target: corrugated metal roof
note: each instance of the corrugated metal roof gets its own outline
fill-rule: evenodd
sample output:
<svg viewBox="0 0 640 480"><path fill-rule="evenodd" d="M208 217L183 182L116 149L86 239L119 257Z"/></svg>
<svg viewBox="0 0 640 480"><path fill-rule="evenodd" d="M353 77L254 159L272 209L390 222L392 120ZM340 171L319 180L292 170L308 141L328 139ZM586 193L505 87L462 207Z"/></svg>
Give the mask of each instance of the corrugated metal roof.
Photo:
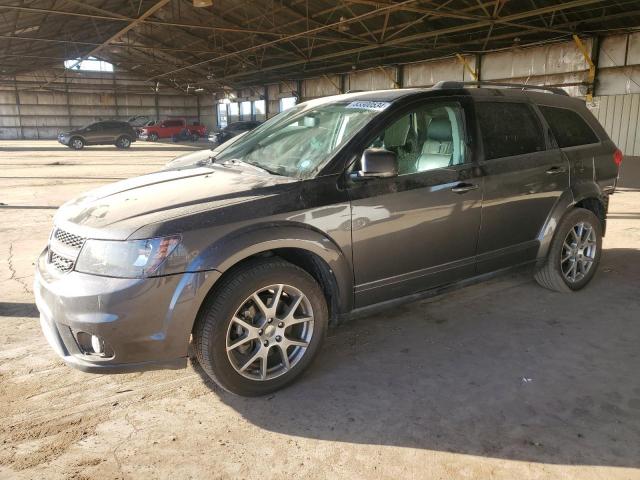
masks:
<svg viewBox="0 0 640 480"><path fill-rule="evenodd" d="M80 0L25 2L10 0L0 2L0 77L44 68L63 69L62 60L90 55L115 63L118 68L144 75L150 82L159 81L183 87L197 85L213 91L285 78L293 79L328 73L442 57L456 53L476 53L520 45L570 38L572 33L589 34L604 31L623 31L636 27L640 18L640 3L636 0L505 1L437 0L432 1L346 0L339 2L320 0L214 0L212 7L196 8L190 0Z"/></svg>

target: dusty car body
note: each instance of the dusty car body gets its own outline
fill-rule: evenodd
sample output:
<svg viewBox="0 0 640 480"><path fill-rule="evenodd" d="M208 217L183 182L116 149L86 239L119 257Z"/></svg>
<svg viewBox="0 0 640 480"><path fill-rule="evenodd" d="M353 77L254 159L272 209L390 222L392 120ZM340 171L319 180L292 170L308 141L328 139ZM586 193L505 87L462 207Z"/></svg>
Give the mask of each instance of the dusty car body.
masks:
<svg viewBox="0 0 640 480"><path fill-rule="evenodd" d="M349 94L306 102L272 119L218 153L199 152L165 170L101 187L67 203L57 212L50 241L38 260L34 290L44 333L55 350L70 365L92 373L185 367L191 337L205 371L226 389L245 395L259 395L284 386L301 374L316 353L328 323L366 309L405 299L517 265L531 264L541 285L565 292L584 287L595 273L604 232L609 195L614 192L622 156L581 100L549 92L504 88L471 88L449 82L432 89L402 89Z"/></svg>

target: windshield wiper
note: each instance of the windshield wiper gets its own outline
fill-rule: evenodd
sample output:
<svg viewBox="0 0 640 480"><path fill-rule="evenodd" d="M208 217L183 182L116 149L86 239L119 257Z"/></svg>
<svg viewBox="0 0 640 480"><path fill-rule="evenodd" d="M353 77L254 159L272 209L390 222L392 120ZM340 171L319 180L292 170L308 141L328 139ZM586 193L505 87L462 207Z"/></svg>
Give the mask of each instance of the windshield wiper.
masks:
<svg viewBox="0 0 640 480"><path fill-rule="evenodd" d="M231 159L230 162L248 165L254 168L268 173L273 175L284 176L283 174L273 170L266 168L261 165L255 163L247 162L242 160L236 159Z"/></svg>

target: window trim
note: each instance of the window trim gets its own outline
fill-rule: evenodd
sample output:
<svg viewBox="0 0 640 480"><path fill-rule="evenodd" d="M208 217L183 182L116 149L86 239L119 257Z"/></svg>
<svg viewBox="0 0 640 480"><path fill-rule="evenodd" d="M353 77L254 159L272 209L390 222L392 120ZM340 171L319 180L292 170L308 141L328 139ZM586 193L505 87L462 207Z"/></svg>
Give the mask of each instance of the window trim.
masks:
<svg viewBox="0 0 640 480"><path fill-rule="evenodd" d="M561 149L561 150L587 147L601 144L603 141L597 133L592 127L589 121L578 111L570 108L542 103L536 103L535 105L542 119L548 128L548 133L555 143L555 148ZM541 107L551 108L565 110L575 114L580 118L593 134L597 141L592 143L583 143L567 147L561 147L554 133L552 128L543 113Z"/></svg>
<svg viewBox="0 0 640 480"><path fill-rule="evenodd" d="M551 142L547 130L547 125L534 103L526 99L505 98L495 99L483 98L481 99L474 99L474 109L473 113L478 135L478 143L476 148L478 155L478 164L483 165L489 162L500 161L506 159L517 158L545 153L546 152L555 148ZM487 159L482 129L482 123L479 118L476 108L478 104L490 104L506 103L513 104L522 104L528 107L530 112L537 123L540 129L544 143L544 150L522 153Z"/></svg>

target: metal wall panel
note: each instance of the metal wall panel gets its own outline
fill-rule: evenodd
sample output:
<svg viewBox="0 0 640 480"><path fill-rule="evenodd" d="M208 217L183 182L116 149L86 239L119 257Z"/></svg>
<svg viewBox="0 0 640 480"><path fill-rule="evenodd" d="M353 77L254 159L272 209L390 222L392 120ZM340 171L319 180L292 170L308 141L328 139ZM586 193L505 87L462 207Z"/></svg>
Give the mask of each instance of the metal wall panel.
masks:
<svg viewBox="0 0 640 480"><path fill-rule="evenodd" d="M596 88L596 95L614 95L626 93L629 94L640 93L640 65L617 68L609 68L600 70L598 73Z"/></svg>
<svg viewBox="0 0 640 480"><path fill-rule="evenodd" d="M483 80L494 80L512 78L530 77L577 72L587 70L588 66L581 52L572 41L544 46L516 49L483 55L481 73ZM591 48L591 40L585 40L584 43L588 50Z"/></svg>
<svg viewBox="0 0 640 480"><path fill-rule="evenodd" d="M640 65L640 31L635 33L629 35L628 48L626 62L627 65Z"/></svg>
<svg viewBox="0 0 640 480"><path fill-rule="evenodd" d="M302 98L307 99L316 98L326 96L335 95L341 93L339 88L341 80L339 75L331 75L326 77L326 76L303 80L302 85Z"/></svg>
<svg viewBox="0 0 640 480"><path fill-rule="evenodd" d="M462 64L455 58L426 62L422 62L405 65L403 75L405 87L420 87L431 86L440 81L445 81L449 80L458 81L472 81L473 79ZM474 56L465 56L465 58L473 70L476 69Z"/></svg>
<svg viewBox="0 0 640 480"><path fill-rule="evenodd" d="M625 155L631 155L636 156L640 155L640 134L638 130L640 126L640 94L624 94L620 95L599 96L594 97L594 103L590 105L590 109L602 125L612 139Z"/></svg>
<svg viewBox="0 0 640 480"><path fill-rule="evenodd" d="M627 40L627 35L617 35L603 38L600 43L600 47L598 59L598 68L603 68L621 66L625 65L625 60Z"/></svg>
<svg viewBox="0 0 640 480"><path fill-rule="evenodd" d="M373 69L353 72L347 75L347 90L368 90L393 89L395 86L392 80L395 76L395 70L390 68L385 68L384 71L381 69Z"/></svg>

